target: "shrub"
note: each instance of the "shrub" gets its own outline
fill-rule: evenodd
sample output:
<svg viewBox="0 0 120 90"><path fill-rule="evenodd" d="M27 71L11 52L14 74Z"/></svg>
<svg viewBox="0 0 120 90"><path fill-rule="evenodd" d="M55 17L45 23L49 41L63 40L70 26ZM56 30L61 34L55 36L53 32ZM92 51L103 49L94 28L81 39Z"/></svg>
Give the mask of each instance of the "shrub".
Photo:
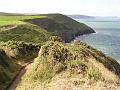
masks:
<svg viewBox="0 0 120 90"><path fill-rule="evenodd" d="M0 49L0 90L5 90L5 89L16 75L19 71L21 66L17 64L7 56L4 50Z"/></svg>
<svg viewBox="0 0 120 90"><path fill-rule="evenodd" d="M27 43L20 41L7 41L9 42L4 42L0 43L0 46L4 49L8 56L9 56L14 59L23 61L27 62L32 59L36 57L37 57L39 49L40 49L40 45L39 44L35 44Z"/></svg>
<svg viewBox="0 0 120 90"><path fill-rule="evenodd" d="M56 36L52 36L51 38L50 36L50 40L56 42L54 41L62 42L62 39L60 37Z"/></svg>
<svg viewBox="0 0 120 90"><path fill-rule="evenodd" d="M91 79L93 79L97 81L97 80L101 79L101 72L100 74L99 70L93 68L89 68L87 74L88 72L88 77Z"/></svg>

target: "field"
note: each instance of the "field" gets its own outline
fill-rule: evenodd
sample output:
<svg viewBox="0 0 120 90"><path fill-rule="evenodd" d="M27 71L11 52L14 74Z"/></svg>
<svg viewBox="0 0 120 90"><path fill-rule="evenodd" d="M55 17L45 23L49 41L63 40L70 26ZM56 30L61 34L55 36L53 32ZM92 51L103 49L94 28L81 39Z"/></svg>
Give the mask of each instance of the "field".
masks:
<svg viewBox="0 0 120 90"><path fill-rule="evenodd" d="M27 15L25 16L0 16L0 26L7 25L16 24L14 25L25 24L27 22L24 22L21 20L28 19L41 18L47 17L45 16L31 16Z"/></svg>

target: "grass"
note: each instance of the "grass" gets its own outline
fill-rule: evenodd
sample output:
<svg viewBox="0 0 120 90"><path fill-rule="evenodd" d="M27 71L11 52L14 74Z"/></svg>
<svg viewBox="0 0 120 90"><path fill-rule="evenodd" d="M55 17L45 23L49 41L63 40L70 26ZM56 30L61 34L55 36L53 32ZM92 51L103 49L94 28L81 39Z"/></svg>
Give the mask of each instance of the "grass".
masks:
<svg viewBox="0 0 120 90"><path fill-rule="evenodd" d="M91 79L96 80L96 81L101 79L102 78L101 75L100 71L94 68L89 68L88 72L87 70L88 74L88 77Z"/></svg>
<svg viewBox="0 0 120 90"><path fill-rule="evenodd" d="M8 56L13 59L17 62L31 62L32 59L36 57L37 57L39 49L40 49L41 45L37 44L27 43L20 41L10 41L6 42L1 42L0 44L0 48L4 49Z"/></svg>
<svg viewBox="0 0 120 90"><path fill-rule="evenodd" d="M34 16L0 16L0 48L4 49L6 56L4 57L9 57L11 61L11 59L26 61L34 58L38 55L38 56L35 60L31 69L27 71L27 73L23 77L20 86L26 89L29 89L29 85L33 87L34 88L37 81L39 83L50 82L53 77L63 72L66 74L69 74L70 77L81 74L84 74L87 78L96 80L96 81L101 79L102 75L100 71L98 69L94 69L92 63L90 65L89 58L103 64L103 66L112 71L118 75L120 72L119 67L120 69L120 65L113 59L107 56L100 51L99 51L84 43L77 41L69 43L65 43L61 40L63 40L67 42L71 41L75 36L87 33L93 32L93 30L89 27L84 24L80 23L79 23L68 17L60 14L56 14L52 15ZM0 80L4 79L3 82L3 86L5 85L6 87L6 84L4 84L5 79L9 78L11 72L9 72L5 75L4 73L8 72L6 71L0 73L1 77L4 77ZM0 59L2 62L0 65L5 65L3 64L7 59L2 60L4 55L2 55ZM2 69L0 66L1 72L2 70L3 69L7 69L2 67ZM25 21L26 18L29 21ZM53 37L50 37L54 35L57 35ZM62 38L60 38L56 36L60 36ZM38 52L39 50L39 55Z"/></svg>
<svg viewBox="0 0 120 90"><path fill-rule="evenodd" d="M89 58L92 58L92 60L97 62L101 63L102 59L99 57L92 56L92 53L101 53L101 54L98 54L98 56L102 56L100 55L103 54L100 51L96 51L95 49L88 45L81 42L74 42L66 44L59 39L60 38L54 37L50 39L53 41L46 42L46 44L41 47L38 57L35 60L32 66L31 66L32 68L23 76L22 81L18 87L17 90L20 90L22 87L22 90L26 89L24 90L30 89L29 86L31 87L32 83L32 82L37 84L39 84L35 82L44 83L48 84L55 76L59 75L65 78L71 78L76 76L77 75L81 75L85 76L83 77L82 78L86 78L90 80L91 81L96 81L94 82L105 80L104 76L105 77L99 69L100 68L108 68L104 70L110 71L109 66L110 67L112 63L108 61L111 59L107 58L103 59L106 60L110 63L111 63L108 67L104 66L104 62L103 64L102 62L103 66L102 66L98 68L97 67L95 68L93 64L89 60ZM115 68L116 69L115 73L114 74L118 72L119 68L116 68L117 67L113 65L114 69L112 69L113 72ZM35 88L35 86L32 86L32 88ZM81 79L81 78L80 76L79 79ZM118 64L117 61L116 64ZM102 55L105 56L107 55ZM111 81L114 82L116 81ZM26 85L27 83L27 87ZM108 80L109 82L109 79Z"/></svg>
<svg viewBox="0 0 120 90"><path fill-rule="evenodd" d="M27 15L21 16L23 15L15 16L0 16L0 41L4 41L5 42L10 40L19 41L29 42L38 43L42 43L47 41L50 36L55 35L60 37L66 42L68 42L74 39L75 37L76 36L87 33L91 33L94 32L91 28L86 25L82 23L80 23L64 15L58 14L50 14L52 15L47 14L45 15L37 15L31 16Z"/></svg>
<svg viewBox="0 0 120 90"><path fill-rule="evenodd" d="M27 20L24 21L37 25L42 28L49 32L55 33L53 34L56 35L62 38L65 42L69 42L75 38L75 36L76 36L89 33L94 33L94 30L93 30L88 26L82 23L80 23L64 15L60 14L50 14L50 15L48 14L46 18L35 19Z"/></svg>
<svg viewBox="0 0 120 90"><path fill-rule="evenodd" d="M31 42L34 43L41 43L41 44L48 40L51 35L52 34L46 31L47 30L42 29L37 26L30 24L27 24L23 25L19 25L15 28L9 30L5 30L0 32L0 41L6 42L10 40L17 41Z"/></svg>
<svg viewBox="0 0 120 90"><path fill-rule="evenodd" d="M4 21L0 21L0 26L9 25L16 25L23 24L27 24L24 22L15 20L13 21L6 21L2 20ZM1 18L1 17L0 16L0 18Z"/></svg>
<svg viewBox="0 0 120 90"><path fill-rule="evenodd" d="M0 49L0 88L1 90L5 90L5 89L13 79L19 71L21 66L16 63L11 59L7 56L4 50Z"/></svg>
<svg viewBox="0 0 120 90"><path fill-rule="evenodd" d="M0 16L0 26L7 25L13 25L26 24L26 22L24 22L21 20L28 19L41 18L45 18L47 16Z"/></svg>
<svg viewBox="0 0 120 90"><path fill-rule="evenodd" d="M27 43L19 41L9 41L7 42L0 42L0 90L5 90L6 87L10 84L13 79L18 73L19 72L21 67L22 67L21 64L27 63L32 61L33 59L33 58L37 57L38 53L39 50L41 45L37 44ZM20 64L17 64L18 63Z"/></svg>

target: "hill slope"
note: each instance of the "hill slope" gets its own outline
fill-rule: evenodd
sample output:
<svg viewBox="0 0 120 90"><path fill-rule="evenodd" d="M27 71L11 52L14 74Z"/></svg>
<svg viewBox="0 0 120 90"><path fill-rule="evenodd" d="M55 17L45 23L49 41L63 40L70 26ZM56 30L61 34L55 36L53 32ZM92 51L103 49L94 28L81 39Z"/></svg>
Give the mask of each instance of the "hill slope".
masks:
<svg viewBox="0 0 120 90"><path fill-rule="evenodd" d="M105 87L104 86L105 84L106 88L106 89L113 88L115 89L115 87L120 86L120 65L113 59L107 56L101 52L84 43L76 41L77 42L73 42L66 44L62 42L58 38L57 42L56 39L51 39L53 40L46 43L46 44L41 47L38 57L36 58L34 62L31 66L29 70L27 72L23 77L21 83L18 85L17 90L27 90L31 89L31 88L35 90L39 89L42 90L46 89L51 90L73 90L73 88L79 88L77 89L85 88L86 86L86 84L90 88L94 87L98 88L99 86L100 90Z"/></svg>
<svg viewBox="0 0 120 90"><path fill-rule="evenodd" d="M60 14L50 14L45 16L48 16L45 18L34 19L24 20L26 21L39 26L43 28L49 32L51 32L55 35L59 36L60 37L65 41L68 42L74 39L76 36L90 33L95 33L95 31L93 29L82 23L80 23L64 15Z"/></svg>
<svg viewBox="0 0 120 90"><path fill-rule="evenodd" d="M49 15L33 16L28 16L28 19L27 16L13 16L11 17L7 16L6 18L9 18L10 20L9 25L5 26L1 26L0 29L0 41L4 41L5 42L9 40L19 41L32 42L36 43L40 43L44 42L48 40L50 36L55 35L60 36L64 41L68 42L74 39L75 37L76 36L84 34L93 33L95 31L86 25L82 23L80 23L64 15L58 14L51 14ZM13 20L17 17L17 20L14 21L20 24L13 24L11 20L12 20L13 17ZM31 38L32 36L32 40ZM5 19L5 16L4 18Z"/></svg>
<svg viewBox="0 0 120 90"><path fill-rule="evenodd" d="M43 29L38 27L34 25L28 24L24 24L20 25L17 25L16 27L9 29L4 29L4 30L0 32L0 41L2 41L6 42L10 40L15 41L22 41L27 42L38 43L42 43L48 40L48 39L51 35L51 34Z"/></svg>
<svg viewBox="0 0 120 90"><path fill-rule="evenodd" d="M75 36L81 34L90 33L94 32L91 28L83 24L77 22L65 16L60 14L52 15L27 16L21 15L12 15L8 13L1 13L0 20L0 48L4 49L0 51L0 70L1 68L0 75L0 89L3 89L7 87L11 81L19 71L22 66L15 63L20 63L31 62L31 59L35 58L37 56L38 50L42 44L43 44L50 39L49 38L53 35L57 35L60 36L63 40L68 41L72 40ZM73 25L75 28L75 30L72 29L74 28L70 25ZM35 21L35 23L30 22L32 21ZM4 63L9 66L6 66L4 65ZM37 45L35 44L36 42L37 44ZM20 42L23 41L25 42ZM32 44L34 43L35 45ZM37 23L36 21L37 19ZM78 28L78 32L77 30ZM28 20L25 20L26 19ZM67 33L68 32L70 33Z"/></svg>
<svg viewBox="0 0 120 90"><path fill-rule="evenodd" d="M0 49L0 90L5 90L5 89L17 74L18 73L20 69L20 65L19 65L9 58L6 54L4 50Z"/></svg>
<svg viewBox="0 0 120 90"><path fill-rule="evenodd" d="M29 63L30 63L34 60L32 59L38 56L37 55L41 45L31 44L32 43L27 43L16 41L9 41L7 42L0 42L0 90L7 90L4 88L8 87L18 74L23 67Z"/></svg>

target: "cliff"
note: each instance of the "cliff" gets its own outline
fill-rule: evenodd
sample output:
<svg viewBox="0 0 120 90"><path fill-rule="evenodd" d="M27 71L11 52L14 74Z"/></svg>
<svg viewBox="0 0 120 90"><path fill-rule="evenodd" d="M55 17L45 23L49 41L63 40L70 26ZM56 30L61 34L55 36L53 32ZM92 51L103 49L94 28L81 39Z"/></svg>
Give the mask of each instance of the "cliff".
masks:
<svg viewBox="0 0 120 90"><path fill-rule="evenodd" d="M77 36L90 33L95 33L95 31L93 29L86 25L82 23L80 23L64 15L60 14L51 14L47 15L44 15L47 17L43 18L39 18L26 20L25 21L39 26L49 32L53 33L53 34L58 36L61 37L64 41L69 42L75 38Z"/></svg>
<svg viewBox="0 0 120 90"><path fill-rule="evenodd" d="M11 23L13 17L13 21L20 24L17 24L11 25L2 26L0 28L0 41L4 41L5 42L10 40L17 41L33 42L36 43L42 43L46 41L51 37L49 36L55 35L60 36L64 41L69 42L75 38L76 36L90 33L94 33L95 31L93 29L82 23L80 23L64 15L60 14L44 14L46 15L32 16L9 16L1 20L3 20L7 18L11 20ZM27 18L31 18L32 19L27 19ZM19 23L20 21L22 23Z"/></svg>

